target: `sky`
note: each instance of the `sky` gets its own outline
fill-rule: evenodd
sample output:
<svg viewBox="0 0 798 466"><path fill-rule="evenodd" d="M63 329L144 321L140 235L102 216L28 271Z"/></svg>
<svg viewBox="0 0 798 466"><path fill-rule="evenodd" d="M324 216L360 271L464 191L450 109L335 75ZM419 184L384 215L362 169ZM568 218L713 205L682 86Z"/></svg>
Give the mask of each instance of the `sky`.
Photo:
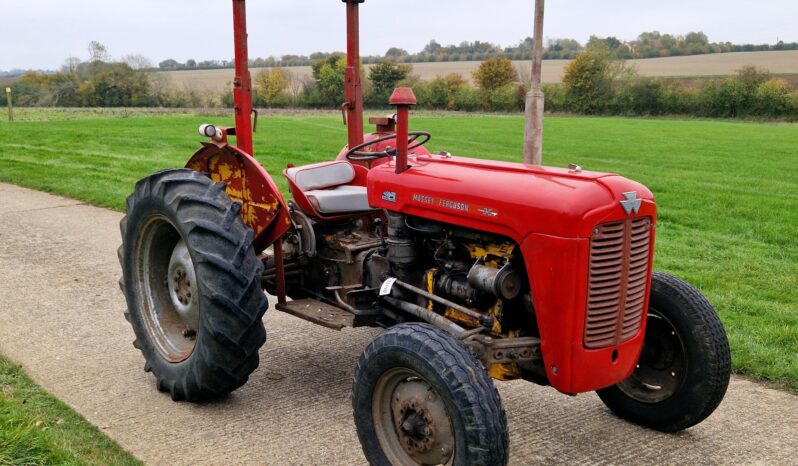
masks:
<svg viewBox="0 0 798 466"><path fill-rule="evenodd" d="M232 9L230 0L0 0L0 69L57 69L68 56L88 57L87 44L94 39L105 44L113 57L117 59L129 54L142 54L156 63L168 58L184 60L232 59ZM600 36L612 35L624 40L634 39L640 32L654 30L676 34L699 30L704 31L712 41L742 43L798 42L798 0L673 0L669 1L621 0L549 0L546 5L545 38L569 37L584 43L592 34ZM369 0L361 4L362 54L381 54L394 45L416 53L433 38L444 45L477 40L509 46L532 34L534 0ZM345 50L345 5L339 0L248 0L251 57Z"/></svg>

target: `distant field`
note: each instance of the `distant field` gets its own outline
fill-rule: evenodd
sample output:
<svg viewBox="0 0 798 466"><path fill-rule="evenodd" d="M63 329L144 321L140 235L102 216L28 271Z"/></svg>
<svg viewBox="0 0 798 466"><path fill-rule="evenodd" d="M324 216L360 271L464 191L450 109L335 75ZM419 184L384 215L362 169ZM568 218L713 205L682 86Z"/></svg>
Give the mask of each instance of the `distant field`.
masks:
<svg viewBox="0 0 798 466"><path fill-rule="evenodd" d="M633 60L629 61L642 75L660 77L680 77L719 76L732 74L745 65L753 65L766 69L775 74L798 74L798 51L768 51L766 52L746 52ZM173 86L206 91L224 91L233 78L233 69L217 70L175 71L162 72L169 77ZM433 79L437 76L458 73L470 80L473 71L479 66L479 62L445 62L441 63L423 63L413 64L414 73L426 80ZM550 83L559 82L562 78L564 69L568 60L545 60L543 66L543 82ZM310 77L312 67L292 67L287 69L299 77ZM516 61L516 67L528 76L531 62L527 61ZM254 69L254 75L261 69Z"/></svg>
<svg viewBox="0 0 798 466"><path fill-rule="evenodd" d="M170 78L171 85L181 88L192 88L197 90L224 91L232 81L234 74L232 69L220 69L218 70L174 71L162 72ZM480 62L447 62L443 63L413 63L413 73L425 80L431 80L438 76L458 73L470 80L472 72L479 66ZM543 82L559 82L562 77L563 70L568 62L567 60L546 60L543 67ZM304 67L292 67L284 68L299 78L309 78L313 72L309 65ZM519 69L527 66L531 67L531 62L515 62ZM253 76L263 69L252 69ZM370 65L366 65L367 70Z"/></svg>
<svg viewBox="0 0 798 466"><path fill-rule="evenodd" d="M793 75L785 77L798 88L798 51L766 51L764 52L746 52L632 60L628 62L636 67L640 75L656 77L681 77L688 78L721 76L733 74L745 65L754 65L778 75ZM234 72L230 69L213 70L169 71L158 73L168 78L169 84L175 88L217 92L227 90L232 82ZM457 73L470 80L472 72L480 65L478 61L464 62L420 63L413 64L414 74L425 80L431 80L438 76ZM545 60L543 66L543 83L555 83L561 81L568 60ZM300 78L309 78L311 74L311 66L285 68ZM522 76L529 76L531 61L516 61L515 64ZM13 83L17 78L0 78L0 86ZM252 69L253 75L258 73L262 68Z"/></svg>

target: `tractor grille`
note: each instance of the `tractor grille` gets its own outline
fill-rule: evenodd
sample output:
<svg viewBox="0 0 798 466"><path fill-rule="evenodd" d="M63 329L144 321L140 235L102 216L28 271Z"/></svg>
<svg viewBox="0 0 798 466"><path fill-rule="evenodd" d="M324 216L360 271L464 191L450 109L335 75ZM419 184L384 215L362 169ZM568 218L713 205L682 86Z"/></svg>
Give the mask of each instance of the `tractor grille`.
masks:
<svg viewBox="0 0 798 466"><path fill-rule="evenodd" d="M635 337L641 328L645 297L647 290L651 235L651 219L647 217L599 225L593 235L590 252L589 285L584 340L584 348L595 349L617 345Z"/></svg>

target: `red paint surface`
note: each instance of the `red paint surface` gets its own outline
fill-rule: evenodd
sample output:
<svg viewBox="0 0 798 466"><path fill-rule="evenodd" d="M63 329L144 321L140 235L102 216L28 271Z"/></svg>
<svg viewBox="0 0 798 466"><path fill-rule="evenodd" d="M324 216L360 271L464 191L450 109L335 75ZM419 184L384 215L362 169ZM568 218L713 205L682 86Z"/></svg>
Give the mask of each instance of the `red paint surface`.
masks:
<svg viewBox="0 0 798 466"><path fill-rule="evenodd" d="M226 193L234 200L242 204L241 214L245 224L255 232L253 244L259 254L291 228L292 224L288 215L288 207L279 190L267 172L253 157L233 145L204 143L202 148L194 154L187 164L186 168L209 174L214 181L227 183Z"/></svg>
<svg viewBox="0 0 798 466"><path fill-rule="evenodd" d="M405 105L406 106L412 106L417 104L417 100L412 89L413 88L408 88L396 88L393 92L389 100L389 104L395 106Z"/></svg>
<svg viewBox="0 0 798 466"><path fill-rule="evenodd" d="M589 172L572 173L567 170L518 164L436 156L411 158L409 170L397 176L393 161L374 168L368 174L369 201L373 206L509 237L519 244L526 264L541 336L544 361L549 379L555 388L567 394L590 391L617 383L631 374L642 347L644 327L634 339L623 344L600 350L586 350L582 344L585 318L590 238L595 225L628 218L620 203L624 192L636 191L643 200L639 215L656 219L656 207L651 192L642 185L616 175ZM396 193L396 203L383 200L383 192ZM611 354L618 349L618 359L613 363Z"/></svg>
<svg viewBox="0 0 798 466"><path fill-rule="evenodd" d="M407 169L408 159L408 155L409 119L409 105L397 105L397 125L396 144L397 152L395 166L395 173L400 174Z"/></svg>
<svg viewBox="0 0 798 466"><path fill-rule="evenodd" d="M246 9L245 0L233 0L235 55L234 104L236 127L236 139L237 147L247 154L254 155L252 129L252 82L248 64L248 51L247 30Z"/></svg>
<svg viewBox="0 0 798 466"><path fill-rule="evenodd" d="M348 141L350 147L354 147L362 143L364 130L363 123L363 102L360 69L359 7L359 1L346 1L347 15L347 67L345 71L345 81L344 85L345 99L344 107L347 111Z"/></svg>

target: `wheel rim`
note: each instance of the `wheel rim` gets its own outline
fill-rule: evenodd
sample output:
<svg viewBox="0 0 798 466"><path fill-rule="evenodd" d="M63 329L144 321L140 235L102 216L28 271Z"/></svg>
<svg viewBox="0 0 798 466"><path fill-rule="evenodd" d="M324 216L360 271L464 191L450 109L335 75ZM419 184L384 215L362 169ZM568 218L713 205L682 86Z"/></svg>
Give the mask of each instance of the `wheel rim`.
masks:
<svg viewBox="0 0 798 466"><path fill-rule="evenodd" d="M661 402L669 398L681 388L687 373L687 360L684 344L678 332L671 322L658 311L654 309L650 309L648 314L644 344L637 366L631 377L618 384L618 388L628 396L642 403L656 403Z"/></svg>
<svg viewBox="0 0 798 466"><path fill-rule="evenodd" d="M194 350L200 321L199 296L195 269L187 245L171 222L163 216L152 216L142 230L136 252L137 294L142 307L142 319L150 340L165 359L170 362L177 363L186 360Z"/></svg>
<svg viewBox="0 0 798 466"><path fill-rule="evenodd" d="M436 389L414 371L406 368L396 368L388 371L380 377L375 387L372 406L375 430L382 449L391 464L449 465L453 462L455 442L453 425L444 401Z"/></svg>
<svg viewBox="0 0 798 466"><path fill-rule="evenodd" d="M196 333L199 327L199 308L198 291L196 275L187 245L182 238L174 247L170 260L168 271L168 287L172 303L176 311L188 327Z"/></svg>

